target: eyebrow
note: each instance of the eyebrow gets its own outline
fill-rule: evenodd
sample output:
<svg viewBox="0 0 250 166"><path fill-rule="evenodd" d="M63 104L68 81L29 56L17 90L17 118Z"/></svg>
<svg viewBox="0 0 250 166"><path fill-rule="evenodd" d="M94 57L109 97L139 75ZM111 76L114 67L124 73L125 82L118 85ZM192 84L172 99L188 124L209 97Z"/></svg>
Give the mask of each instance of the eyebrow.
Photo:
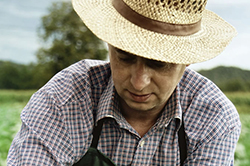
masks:
<svg viewBox="0 0 250 166"><path fill-rule="evenodd" d="M139 56L132 53L130 53L126 51L120 49L116 47L114 47L115 50L120 53L132 56L138 56L139 58Z"/></svg>
<svg viewBox="0 0 250 166"><path fill-rule="evenodd" d="M174 63L169 63L165 62L152 59L146 58L136 55L132 53L130 53L126 51L120 49L116 47L114 47L115 50L120 53L123 54L130 56L134 56L142 58L147 62L152 62L150 63L154 62L152 63L158 63L159 65L162 64L170 64L168 65L172 64L171 65Z"/></svg>

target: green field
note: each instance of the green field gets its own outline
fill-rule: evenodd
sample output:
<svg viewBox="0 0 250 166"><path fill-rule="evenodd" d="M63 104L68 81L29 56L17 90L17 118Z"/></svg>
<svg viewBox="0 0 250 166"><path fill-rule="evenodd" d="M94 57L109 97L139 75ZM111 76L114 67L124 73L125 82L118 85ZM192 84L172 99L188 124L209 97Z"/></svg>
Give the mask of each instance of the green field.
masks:
<svg viewBox="0 0 250 166"><path fill-rule="evenodd" d="M226 94L231 101L233 102L237 109L240 115L240 119L242 124L242 128L241 133L238 144L236 149L235 158L235 165L244 166L250 166L250 92L246 93L240 92L236 92L238 93L226 93Z"/></svg>
<svg viewBox="0 0 250 166"><path fill-rule="evenodd" d="M4 90L0 90L0 166L6 166L6 159L9 147L10 147L12 140L19 129L21 124L20 117L20 113L23 108L31 96L35 91L33 90L24 91ZM235 155L235 165L240 166L250 166L250 109L249 111L250 105L250 92L246 93L226 93L230 100L234 103L238 110L240 114L240 118L242 123L242 130L240 138L237 147Z"/></svg>
<svg viewBox="0 0 250 166"><path fill-rule="evenodd" d="M24 91L4 90L0 90L0 166L2 166L6 165L6 161L8 150L11 144L12 140L19 129L21 124L20 117L20 113L23 108L26 104L29 99L34 92L34 91L30 90L28 91Z"/></svg>

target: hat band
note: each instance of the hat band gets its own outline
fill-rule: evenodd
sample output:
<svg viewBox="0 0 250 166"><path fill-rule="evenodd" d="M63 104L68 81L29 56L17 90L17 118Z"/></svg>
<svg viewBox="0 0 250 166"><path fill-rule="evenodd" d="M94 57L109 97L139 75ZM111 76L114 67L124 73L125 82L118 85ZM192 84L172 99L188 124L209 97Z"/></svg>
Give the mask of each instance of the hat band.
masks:
<svg viewBox="0 0 250 166"><path fill-rule="evenodd" d="M171 35L180 36L184 36L191 35L197 32L201 29L201 20L195 23L191 24L175 24L163 22L151 19L139 14L133 10L122 0L113 0L112 3L113 6L117 11L119 13L126 19L131 22L140 27L154 32Z"/></svg>

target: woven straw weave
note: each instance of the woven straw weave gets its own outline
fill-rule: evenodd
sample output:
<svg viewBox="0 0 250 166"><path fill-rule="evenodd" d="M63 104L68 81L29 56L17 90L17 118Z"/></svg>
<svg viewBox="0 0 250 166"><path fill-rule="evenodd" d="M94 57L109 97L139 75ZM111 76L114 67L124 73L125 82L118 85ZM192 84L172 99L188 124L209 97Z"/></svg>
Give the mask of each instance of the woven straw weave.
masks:
<svg viewBox="0 0 250 166"><path fill-rule="evenodd" d="M201 19L202 15L202 12L205 8L205 6L207 2L206 0L180 0L182 1L176 0L146 0L148 1L142 0L124 0L124 1L128 6L138 13L146 17L159 21L171 23L176 24L191 24L197 22Z"/></svg>

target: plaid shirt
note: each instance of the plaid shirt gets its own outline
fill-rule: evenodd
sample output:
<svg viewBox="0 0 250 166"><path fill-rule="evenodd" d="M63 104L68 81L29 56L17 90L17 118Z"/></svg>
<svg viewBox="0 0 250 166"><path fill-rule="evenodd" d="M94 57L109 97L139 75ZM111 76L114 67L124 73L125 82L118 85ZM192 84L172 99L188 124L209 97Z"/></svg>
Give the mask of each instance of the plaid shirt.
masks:
<svg viewBox="0 0 250 166"><path fill-rule="evenodd" d="M142 137L138 134L124 118L121 114L116 92L112 81L109 63L105 62L90 60L85 60L77 63L67 68L56 75L42 88L34 94L26 106L21 113L22 127L14 139L10 148L7 161L9 165L71 165L79 160L86 152L91 144L93 127L95 122L105 117L111 117L112 119L104 123L98 146L99 150L110 158L118 165L131 165L135 166L158 165L179 165L180 159L179 155L178 136L177 132L183 119L187 137L188 155L184 165L233 165L234 155L235 148L239 137L241 126L238 114L234 106L218 88L210 81L192 70L187 68L182 78L165 107L163 112L153 127Z"/></svg>

